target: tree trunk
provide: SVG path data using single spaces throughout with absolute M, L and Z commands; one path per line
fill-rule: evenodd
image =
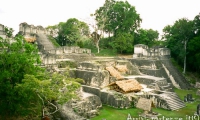
M 186 55 L 187 49 L 186 51 L 187 45 L 187 40 L 185 40 L 184 47 L 185 52 L 184 61 L 184 67 L 183 74 L 185 74 L 186 70 Z
M 96 45 L 96 47 L 99 54 L 99 40 L 97 40 Z

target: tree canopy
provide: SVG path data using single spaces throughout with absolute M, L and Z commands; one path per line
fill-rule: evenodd
M 100 32 L 105 32 L 109 34 L 109 37 L 111 33 L 112 35 L 111 42 L 110 44 L 113 49 L 118 49 L 119 52 L 129 52 L 133 51 L 134 32 L 140 27 L 141 20 L 140 16 L 135 9 L 135 7 L 131 5 L 126 1 L 124 2 L 125 1 L 106 0 L 103 6 L 96 10 L 94 16 L 95 14 L 95 19 L 97 22 L 98 30 L 102 31 Z M 123 46 L 120 44 L 123 43 Z M 126 37 L 128 37 L 127 39 L 126 41 Z
M 140 16 L 135 9 L 135 7 L 130 5 L 127 1 L 124 2 L 122 1 L 106 0 L 103 6 L 96 10 L 95 14 L 97 23 L 100 28 L 102 28 L 101 30 L 115 34 L 114 35 L 114 36 L 119 32 L 124 32 L 132 34 L 139 26 L 140 28 L 140 22 L 142 21 L 140 17 Z
M 55 102 L 62 103 L 66 102 L 72 98 L 77 97 L 76 89 L 77 91 L 81 85 L 77 82 L 84 82 L 80 79 L 71 78 L 66 74 L 50 74 L 46 71 L 38 66 L 40 62 L 38 51 L 36 45 L 26 42 L 23 36 L 17 35 L 12 39 L 12 30 L 6 27 L 7 33 L 6 31 L 7 39 L 0 38 L 0 98 L 0 119 L 11 118 L 23 117 L 27 119 L 40 119 L 44 112 L 47 115 L 51 114 L 51 110 L 49 110 L 48 106 L 54 107 L 53 111 L 57 111 L 58 109 L 55 104 Z
M 193 61 L 190 60 L 194 60 L 192 54 L 196 53 L 193 48 L 199 45 L 198 43 L 199 39 L 197 34 L 199 33 L 194 31 L 198 31 L 197 27 L 197 23 L 194 24 L 195 20 L 188 20 L 187 18 L 183 18 L 178 20 L 172 25 L 167 25 L 163 30 L 164 34 L 164 38 L 166 41 L 166 46 L 171 49 L 171 53 L 173 58 L 181 65 L 182 65 L 184 69 L 183 72 L 184 74 L 186 71 L 186 66 L 190 65 L 186 63 L 188 63 Z M 198 56 L 198 52 L 197 51 L 197 55 L 196 58 Z M 197 21 L 198 23 L 198 19 L 196 19 Z M 187 58 L 189 61 L 187 62 Z M 196 48 L 195 50 L 197 50 Z
M 82 40 L 86 37 L 88 37 L 90 33 L 89 28 L 89 26 L 84 22 L 77 20 L 79 19 L 73 18 L 68 19 L 66 22 L 60 22 L 58 25 L 59 32 L 57 33 L 59 34 L 58 37 L 58 43 L 62 46 L 69 45 L 73 45 L 77 43 L 78 41 Z
M 135 37 L 134 44 L 143 44 L 147 45 L 151 47 L 151 46 L 155 45 L 155 43 L 158 39 L 159 35 L 158 31 L 157 31 L 150 29 L 141 29 L 143 28 L 140 29 L 135 33 Z

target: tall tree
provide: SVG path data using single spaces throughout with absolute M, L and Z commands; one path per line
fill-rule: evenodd
M 163 31 L 165 34 L 164 36 L 167 41 L 168 48 L 169 47 L 172 51 L 172 52 L 174 55 L 174 57 L 180 60 L 183 60 L 183 64 L 184 68 L 183 71 L 184 75 L 186 71 L 186 67 L 187 51 L 187 46 L 188 41 L 192 38 L 194 34 L 193 27 L 193 21 L 191 21 L 185 18 L 183 18 L 176 21 L 173 26 L 166 26 Z
M 199 72 L 200 70 L 200 61 L 199 63 L 200 55 L 200 13 L 197 15 L 196 15 L 193 21 L 194 23 L 194 36 L 188 43 L 188 63 L 189 65 L 187 66 L 190 66 L 190 70 L 197 72 Z
M 124 32 L 128 33 L 133 34 L 136 29 L 140 27 L 140 24 L 141 20 L 140 16 L 135 9 L 135 7 L 130 5 L 127 1 L 123 2 L 124 1 L 116 1 L 109 10 L 107 14 L 108 16 L 108 20 L 106 22 L 106 27 L 111 28 L 110 30 L 112 30 L 109 32 L 113 32 L 114 36 L 118 33 L 120 32 Z
M 136 29 L 140 27 L 140 22 L 142 21 L 139 14 L 136 12 L 135 7 L 130 5 L 127 1 L 123 2 L 124 1 L 106 0 L 103 6 L 96 10 L 95 14 L 94 14 L 96 18 L 98 28 L 100 31 L 104 31 L 110 34 L 113 34 L 113 37 L 116 39 L 112 39 L 113 43 L 114 43 L 116 44 L 112 44 L 112 45 L 113 49 L 115 47 L 113 45 L 115 45 L 119 46 L 115 43 L 120 43 L 119 41 L 114 42 L 114 40 L 118 40 L 119 36 L 127 36 L 128 33 L 129 38 L 131 35 L 132 39 L 131 41 L 133 42 L 134 38 L 134 33 Z M 133 43 L 130 44 L 133 46 Z M 121 34 L 123 31 L 123 35 Z M 126 34 L 126 35 L 124 34 L 125 32 Z M 116 35 L 119 34 L 121 35 Z
M 109 35 L 109 37 L 111 32 L 112 34 L 112 30 L 110 26 L 109 25 L 109 18 L 108 13 L 112 7 L 115 3 L 115 1 L 113 0 L 106 0 L 103 6 L 96 10 L 94 16 L 95 14 L 95 20 L 97 21 L 97 25 L 100 30 L 104 32 L 107 32 Z

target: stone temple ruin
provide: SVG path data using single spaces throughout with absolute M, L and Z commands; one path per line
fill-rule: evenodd
M 5 26 L 1 24 L 0 25 L 0 38 L 1 36 L 4 40 L 6 38 L 6 34 L 4 30 L 5 28 Z
M 134 51 L 133 58 L 111 57 L 96 57 L 92 56 L 90 49 L 80 48 L 76 46 L 66 46 L 55 48 L 46 35 L 56 35 L 55 32 L 51 32 L 45 29 L 41 26 L 36 27 L 32 25 L 28 25 L 27 23 L 20 23 L 20 31 L 27 38 L 35 38 L 33 39 L 26 39 L 37 44 L 41 58 L 42 62 L 41 66 L 47 67 L 48 69 L 59 72 L 62 71 L 58 63 L 61 61 L 72 61 L 78 64 L 76 68 L 70 69 L 71 76 L 75 78 L 81 78 L 85 80 L 85 83 L 80 92 L 82 98 L 78 101 L 72 101 L 60 107 L 61 110 L 60 113 L 63 118 L 81 119 L 83 118 L 79 116 L 87 117 L 92 117 L 98 114 L 98 109 L 104 104 L 111 106 L 115 108 L 120 108 L 124 109 L 132 107 L 137 105 L 139 99 L 144 98 L 150 100 L 155 107 L 157 107 L 169 110 L 176 110 L 185 107 L 184 103 L 177 95 L 173 90 L 175 88 L 187 89 L 190 87 L 187 81 L 178 70 L 174 67 L 170 61 L 170 50 L 166 48 L 156 47 L 150 48 L 146 45 L 140 44 L 134 46 Z M 0 28 L 0 34 L 1 32 L 1 26 Z
M 139 105 L 138 101 L 144 98 L 151 103 L 156 107 L 158 107 L 169 110 L 176 110 L 185 107 L 184 102 L 179 98 L 175 92 L 173 92 L 173 88 L 188 89 L 190 86 L 186 79 L 182 75 L 172 64 L 170 61 L 170 50 L 166 48 L 158 47 L 149 48 L 148 46 L 142 44 L 138 44 L 134 46 L 134 51 L 133 58 L 111 57 L 96 57 L 92 56 L 90 49 L 81 48 L 76 46 L 66 46 L 55 48 L 49 39 L 48 35 L 54 36 L 58 35 L 56 30 L 46 29 L 41 26 L 36 26 L 25 23 L 21 23 L 19 31 L 25 38 L 29 42 L 34 43 L 38 45 L 39 52 L 42 62 L 41 66 L 46 67 L 50 70 L 56 71 L 58 72 L 62 71 L 58 63 L 61 61 L 72 61 L 77 63 L 79 65 L 75 68 L 71 69 L 71 76 L 77 78 L 81 78 L 85 80 L 85 84 L 83 85 L 80 94 L 81 99 L 78 101 L 72 101 L 60 107 L 62 116 L 64 118 L 83 119 L 79 116 L 87 117 L 91 117 L 98 114 L 98 109 L 103 105 L 101 104 L 106 104 L 115 108 L 120 108 L 124 109 Z M 2 38 L 6 38 L 4 30 L 4 25 L 0 24 L 0 35 Z
M 90 93 L 98 96 L 103 104 L 106 104 L 116 108 L 129 108 L 136 105 L 140 98 L 145 98 L 151 100 L 155 106 L 161 108 L 169 110 L 176 110 L 185 107 L 184 103 L 177 95 L 173 90 L 175 88 L 188 89 L 190 86 L 186 79 L 182 75 L 172 64 L 170 61 L 170 50 L 166 48 L 155 47 L 150 49 L 145 45 L 135 45 L 135 51 L 132 58 L 108 57 L 95 57 L 89 61 L 79 62 L 78 68 L 71 70 L 75 72 L 75 77 L 84 79 L 86 83 L 82 87 L 84 92 Z M 133 84 L 135 80 L 137 83 Z M 130 84 L 126 83 L 130 82 Z
M 72 47 L 65 46 L 57 48 L 53 46 L 48 37 L 48 35 L 55 37 L 57 36 L 57 30 L 50 29 L 46 29 L 41 26 L 38 26 L 30 25 L 24 22 L 19 25 L 19 33 L 21 33 L 25 38 L 28 42 L 35 42 L 38 46 L 38 48 L 40 52 L 39 54 L 40 54 L 42 61 L 42 65 L 45 66 L 56 67 L 58 61 L 71 60 L 85 60 L 90 58 L 91 54 L 91 50 L 78 47 L 79 46 L 70 46 Z

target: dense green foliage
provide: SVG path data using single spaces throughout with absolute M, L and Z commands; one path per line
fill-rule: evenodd
M 58 24 L 58 28 L 59 32 L 58 33 L 57 41 L 61 46 L 70 45 L 68 46 L 77 44 L 77 42 L 87 39 L 88 39 L 89 33 L 89 26 L 84 22 L 77 20 L 79 19 L 73 18 L 68 19 L 66 22 L 61 22 Z
M 97 22 L 98 30 L 102 31 L 109 34 L 109 37 L 111 34 L 113 35 L 111 39 L 110 37 L 110 43 L 111 42 L 109 47 L 114 48 L 112 49 L 117 49 L 118 52 L 122 53 L 133 52 L 133 48 L 134 34 L 135 30 L 139 28 L 141 20 L 140 16 L 135 9 L 135 7 L 130 5 L 127 1 L 123 2 L 124 1 L 106 0 L 103 6 L 96 10 L 95 14 L 95 18 Z
M 124 32 L 120 32 L 122 33 L 118 33 L 115 37 L 111 38 L 113 39 L 111 43 L 110 44 L 112 47 L 113 48 L 117 51 L 121 53 L 125 52 L 128 53 L 133 51 L 133 36 L 130 34 Z
M 163 30 L 164 34 L 163 36 L 165 41 L 165 45 L 169 48 L 170 48 L 172 57 L 177 61 L 179 65 L 183 66 L 183 73 L 185 73 L 187 67 L 189 70 L 196 71 L 200 71 L 200 65 L 199 61 L 200 57 L 199 53 L 200 43 L 200 34 L 199 30 L 200 26 L 199 27 L 200 19 L 200 15 L 197 15 L 194 20 L 189 20 L 185 18 L 180 19 L 175 22 L 174 25 L 167 25 Z
M 149 46 L 150 47 L 156 45 L 157 45 L 159 35 L 158 31 L 155 31 L 151 29 L 142 29 L 142 28 L 138 30 L 135 34 L 134 44 L 144 44 Z
M 0 89 L 1 87 L 0 94 L 0 113 L 1 115 L 5 115 L 16 114 L 20 108 L 20 105 L 19 105 L 21 101 L 18 97 L 19 93 L 15 90 L 15 88 L 18 83 L 22 83 L 22 79 L 23 79 L 25 74 L 30 74 L 34 75 L 38 72 L 39 68 L 33 64 L 37 64 L 39 61 L 39 57 L 37 53 L 38 52 L 35 46 L 26 42 L 22 36 L 18 35 L 13 39 L 15 40 L 13 43 L 11 38 L 4 39 L 0 38 L 0 49 L 1 47 L 0 56 Z M 10 32 L 9 35 L 7 34 L 8 37 L 11 37 Z
M 141 19 L 139 15 L 136 11 L 134 6 L 132 6 L 126 1 L 124 2 L 122 1 L 106 0 L 103 6 L 96 10 L 95 15 L 97 23 L 97 25 L 101 28 L 100 30 L 114 34 L 114 36 L 121 32 L 125 32 L 128 33 L 133 34 L 136 29 L 140 26 Z
M 76 91 L 79 89 L 80 85 L 79 83 L 83 83 L 83 80 L 70 78 L 68 74 L 50 74 L 43 69 L 38 66 L 40 62 L 38 51 L 36 45 L 26 42 L 23 36 L 17 34 L 16 37 L 12 38 L 12 30 L 7 28 L 5 29 L 8 30 L 7 38 L 5 39 L 0 38 L 0 98 L 0 119 L 8 119 L 14 117 L 16 120 L 18 116 L 23 117 L 27 119 L 39 119 L 42 115 L 43 111 L 48 115 L 52 113 L 48 106 L 54 107 L 53 111 L 57 110 L 55 105 L 55 102 L 63 104 L 62 103 L 66 102 L 72 98 L 76 98 L 77 96 Z

